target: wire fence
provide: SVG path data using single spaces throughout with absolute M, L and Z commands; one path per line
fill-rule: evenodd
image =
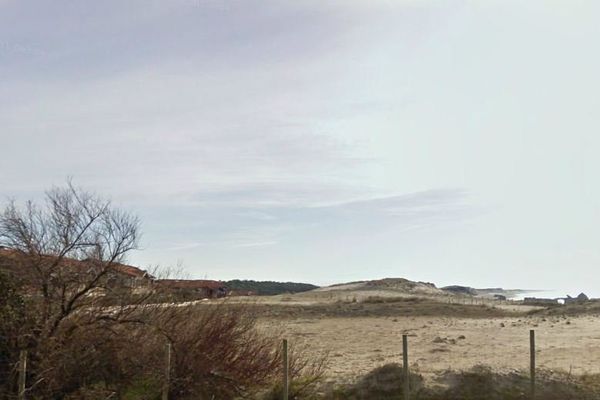
M 27 396 L 27 350 L 22 350 L 19 355 L 19 361 L 15 363 L 8 363 L 0 364 L 10 375 L 17 374 L 18 378 L 17 380 L 18 384 L 17 393 L 8 396 L 9 399 L 25 400 Z M 409 335 L 405 334 L 402 337 L 402 385 L 401 383 L 403 400 L 411 400 L 410 376 L 411 372 L 409 346 Z M 535 330 L 529 330 L 529 356 L 530 360 L 529 371 L 530 388 L 529 389 L 529 398 L 533 400 L 536 398 L 536 339 Z M 291 381 L 289 367 L 288 340 L 283 338 L 282 345 L 282 400 L 289 400 Z M 170 343 L 165 346 L 165 363 L 164 378 L 161 397 L 162 400 L 169 400 L 170 383 L 172 378 L 171 373 L 171 345 Z

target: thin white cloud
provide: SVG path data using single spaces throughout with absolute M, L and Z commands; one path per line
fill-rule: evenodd
M 464 190 L 454 189 L 428 191 L 397 196 L 391 196 L 341 202 L 330 205 L 315 205 L 308 203 L 289 202 L 266 205 L 256 201 L 244 202 L 245 193 L 224 193 L 220 205 L 218 193 L 209 206 L 187 206 L 188 212 L 195 216 L 196 226 L 191 221 L 186 225 L 185 236 L 181 242 L 165 247 L 169 251 L 177 251 L 203 247 L 223 248 L 234 247 L 238 248 L 289 245 L 298 240 L 308 241 L 337 236 L 341 230 L 347 235 L 367 236 L 391 229 L 400 232 L 434 230 L 467 222 L 480 216 L 485 212 L 469 203 L 467 194 Z M 187 215 L 182 215 L 180 219 L 188 219 Z M 230 202 L 232 197 L 238 201 Z
M 242 243 L 235 246 L 237 247 L 259 247 L 272 246 L 277 244 L 279 242 L 275 241 L 267 241 L 263 242 L 256 242 Z

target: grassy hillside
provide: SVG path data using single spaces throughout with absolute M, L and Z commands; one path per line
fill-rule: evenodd
M 233 280 L 225 282 L 225 286 L 230 290 L 237 291 L 251 291 L 259 295 L 274 295 L 288 293 L 297 293 L 312 290 L 318 288 L 318 286 L 305 283 L 285 282 L 265 281 L 243 280 Z

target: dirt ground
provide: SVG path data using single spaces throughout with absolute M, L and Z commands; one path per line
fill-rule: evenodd
M 251 302 L 259 312 L 259 326 L 268 332 L 281 331 L 294 344 L 307 348 L 309 356 L 316 357 L 329 352 L 328 379 L 332 382 L 349 382 L 384 364 L 402 361 L 402 334 L 409 335 L 409 361 L 412 368 L 427 378 L 432 378 L 447 370 L 467 370 L 476 365 L 487 365 L 497 372 L 529 371 L 529 330 L 536 330 L 537 367 L 580 375 L 600 372 L 600 302 L 591 302 L 585 306 L 547 308 L 526 306 L 517 301 L 497 301 L 468 297 L 450 296 L 429 285 L 402 280 L 384 280 L 371 283 L 341 285 L 297 294 L 241 299 L 236 301 Z
M 329 380 L 339 382 L 349 381 L 383 364 L 402 361 L 402 334 L 409 334 L 409 357 L 411 366 L 427 377 L 448 369 L 467 369 L 478 364 L 486 364 L 496 370 L 504 372 L 529 369 L 529 329 L 536 329 L 537 359 L 538 367 L 555 370 L 570 371 L 574 374 L 600 373 L 600 317 L 582 316 L 571 318 L 555 317 L 483 318 L 401 317 L 354 317 L 271 319 L 263 319 L 260 325 L 266 329 L 282 329 L 292 343 L 305 343 L 310 354 L 316 357 L 329 351 L 330 365 L 328 371 Z

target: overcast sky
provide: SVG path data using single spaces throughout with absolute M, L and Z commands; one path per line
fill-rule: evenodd
M 138 265 L 183 263 L 193 277 L 220 279 L 242 278 L 305 281 L 321 284 L 386 277 L 402 277 L 444 284 L 554 289 L 600 295 L 600 50 L 600 1 L 372 1 L 157 0 L 127 1 L 0 0 L 0 195 L 19 199 L 40 198 L 44 190 L 72 176 L 76 184 L 113 198 L 116 204 L 138 213 L 143 221 L 143 249 L 129 258 Z

